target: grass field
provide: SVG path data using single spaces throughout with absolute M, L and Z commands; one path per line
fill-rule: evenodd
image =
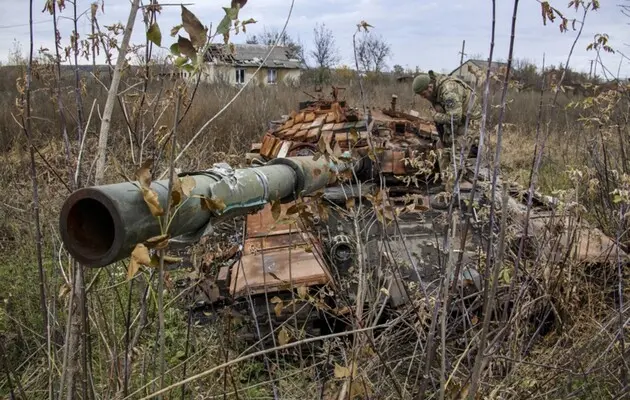
M 164 307 L 159 307 L 160 287 L 154 270 L 144 270 L 131 281 L 126 280 L 127 264 L 122 262 L 102 269 L 82 271 L 87 293 L 85 305 L 73 290 L 77 269 L 62 248 L 59 236 L 58 214 L 78 165 L 81 185 L 93 183 L 99 127 L 107 90 L 97 81 L 86 79 L 80 87 L 79 105 L 71 76 L 59 83 L 60 97 L 52 66 L 38 66 L 31 96 L 32 126 L 28 139 L 21 126 L 19 83 L 24 68 L 6 69 L 0 84 L 0 284 L 0 396 L 16 393 L 17 398 L 47 398 L 63 384 L 85 398 L 137 398 L 185 378 L 218 368 L 186 386 L 187 398 L 275 398 L 289 399 L 336 398 L 348 379 L 352 358 L 361 363 L 354 384 L 344 386 L 355 393 L 372 393 L 375 398 L 399 398 L 392 378 L 383 372 L 377 355 L 365 348 L 357 349 L 352 342 L 330 339 L 309 356 L 298 361 L 272 356 L 217 367 L 248 353 L 232 342 L 225 323 L 190 326 L 171 283 L 190 271 L 171 271 L 165 280 Z M 628 300 L 627 269 L 619 282 L 615 267 L 590 269 L 576 264 L 544 268 L 528 263 L 517 285 L 527 293 L 523 312 L 528 318 L 515 317 L 492 325 L 493 346 L 480 379 L 483 398 L 619 398 L 628 392 L 628 348 L 623 339 L 628 333 Z M 544 145 L 535 188 L 575 204 L 580 216 L 627 246 L 627 206 L 630 181 L 626 152 L 630 143 L 628 91 L 607 91 L 594 99 L 532 91 L 510 92 L 504 116 L 501 177 L 528 186 L 535 154 Z M 252 142 L 259 141 L 270 122 L 289 112 L 315 92 L 310 84 L 248 88 L 201 133 L 176 166 L 182 170 L 200 170 L 220 160 L 240 165 Z M 159 158 L 158 171 L 166 170 L 169 145 L 164 146 L 165 133 L 174 125 L 175 82 L 150 82 L 145 90 L 129 90 L 115 106 L 110 135 L 105 183 L 117 182 L 134 173 L 146 158 Z M 467 390 L 479 327 L 470 327 L 461 341 L 439 344 L 429 375 L 427 393 L 437 393 L 442 379 L 447 379 L 446 399 Z M 237 92 L 237 88 L 221 85 L 186 85 L 176 147 L 179 151 Z M 365 102 L 372 107 L 388 107 L 392 95 L 397 94 L 399 107 L 427 113 L 427 104 L 412 96 L 410 86 L 384 79 L 364 81 Z M 42 263 L 49 324 L 47 329 L 41 314 L 30 150 L 33 145 L 42 246 Z M 491 89 L 487 155 L 491 159 L 496 149 L 501 86 Z M 333 82 L 347 89 L 342 94 L 351 105 L 362 106 L 359 84 L 353 79 Z M 413 392 L 416 375 L 397 368 L 403 357 L 389 360 L 388 369 Z M 396 343 L 396 334 L 385 347 L 414 353 L 428 338 L 420 332 L 416 343 Z M 73 300 L 88 311 L 84 320 L 67 314 Z M 160 312 L 164 319 L 164 355 L 160 354 L 157 338 Z M 553 314 L 553 324 L 545 336 L 533 335 Z M 501 288 L 509 287 L 513 262 L 505 260 L 506 277 Z M 123 371 L 126 352 L 133 356 L 127 380 Z M 69 149 L 65 143 L 58 104 L 63 109 Z M 159 363 L 166 362 L 165 382 L 159 383 Z M 126 76 L 123 87 L 133 86 L 139 78 Z M 180 398 L 183 389 L 177 387 L 168 398 Z M 65 359 L 65 348 L 77 351 Z M 427 361 L 419 355 L 418 366 Z

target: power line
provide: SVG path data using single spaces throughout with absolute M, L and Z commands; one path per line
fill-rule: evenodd
M 24 24 L 8 25 L 0 26 L 0 29 L 16 28 L 17 27 L 29 26 L 29 22 Z M 42 23 L 49 22 L 48 20 L 43 20 L 41 21 L 33 22 L 33 25 Z

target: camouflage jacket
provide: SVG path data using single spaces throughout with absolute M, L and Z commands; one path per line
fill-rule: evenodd
M 437 112 L 434 116 L 434 121 L 438 124 L 450 125 L 451 121 L 451 113 L 453 117 L 453 123 L 457 126 L 465 123 L 466 115 L 471 97 L 472 97 L 473 91 L 467 84 L 459 79 L 453 77 L 440 75 L 436 79 L 434 94 L 432 100 L 432 104 L 441 106 L 442 112 Z M 478 120 L 481 116 L 481 110 L 478 95 L 475 95 L 474 101 L 469 116 L 470 120 Z

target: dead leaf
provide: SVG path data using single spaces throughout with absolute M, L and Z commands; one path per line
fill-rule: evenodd
M 174 287 L 174 285 L 171 277 L 169 272 L 167 271 L 165 271 L 163 276 L 164 278 L 164 283 L 168 290 L 172 290 Z
M 298 294 L 301 299 L 305 299 L 308 295 L 308 288 L 305 286 L 300 286 L 298 289 Z
M 212 198 L 204 197 L 200 198 L 203 200 L 201 202 L 202 208 L 206 209 L 210 211 L 220 211 L 225 210 L 226 206 L 223 200 L 219 198 L 217 198 L 213 196 Z
M 273 304 L 275 304 L 274 309 L 274 311 L 277 317 L 280 317 L 282 312 L 283 306 L 283 301 L 277 296 L 275 296 L 269 301 Z
M 196 16 L 185 7 L 181 5 L 182 10 L 181 14 L 183 27 L 190 37 L 194 46 L 198 48 L 202 47 L 206 43 L 207 37 L 206 38 L 207 31 Z
M 178 36 L 178 42 L 177 42 L 179 53 L 183 54 L 189 58 L 194 60 L 196 57 L 196 51 L 193 45 L 190 40 L 179 35 Z
M 281 301 L 277 303 L 276 304 L 274 307 L 274 311 L 277 317 L 280 317 L 282 313 L 283 307 L 283 302 Z
M 172 181 L 171 196 L 171 206 L 177 206 L 182 202 L 183 196 L 182 184 L 177 174 L 173 171 Z
M 190 197 L 192 190 L 196 187 L 196 183 L 195 179 L 191 176 L 185 176 L 181 181 L 181 188 L 183 193 L 186 197 Z
M 156 236 L 149 239 L 145 241 L 145 245 L 149 248 L 158 250 L 166 248 L 168 245 L 168 240 L 171 236 L 168 234 L 161 234 L 163 235 Z
M 282 327 L 280 333 L 279 331 L 278 340 L 280 345 L 284 345 L 288 343 L 290 341 L 290 337 L 289 333 L 286 329 L 285 327 Z
M 341 366 L 339 364 L 335 363 L 334 374 L 335 378 L 340 379 L 346 378 L 351 376 L 350 368 Z
M 151 172 L 150 170 L 153 164 L 154 159 L 147 159 L 142 165 L 136 172 L 135 175 L 136 178 L 139 182 L 142 188 L 149 188 L 151 183 Z
M 286 213 L 287 217 L 289 215 L 297 214 L 302 211 L 306 208 L 306 204 L 304 203 L 298 203 L 291 206 L 287 209 Z
M 279 200 L 275 200 L 272 202 L 271 209 L 272 215 L 274 220 L 276 221 L 280 218 L 281 212 L 281 205 Z
M 362 398 L 372 398 L 372 391 L 369 385 L 365 381 L 362 377 L 352 381 L 350 389 L 349 398 L 355 398 L 357 397 Z
M 148 206 L 152 215 L 155 216 L 161 216 L 164 214 L 164 210 L 159 203 L 159 199 L 157 194 L 154 190 L 147 187 L 142 187 L 143 197 L 145 202 Z
M 322 221 L 328 221 L 328 209 L 322 203 L 318 203 L 317 206 L 319 215 Z
M 71 287 L 68 283 L 61 285 L 58 296 L 59 299 L 62 299 L 66 297 L 71 291 Z
M 357 131 L 354 128 L 350 130 L 350 132 L 349 136 L 352 144 L 356 144 L 357 143 L 359 139 L 359 135 Z
M 358 24 L 359 30 L 362 28 L 367 32 L 368 31 L 368 27 L 372 27 L 373 29 L 373 26 L 368 23 L 364 20 L 363 20 Z
M 346 201 L 346 208 L 349 210 L 353 209 L 355 206 L 355 198 L 348 198 Z
M 167 264 L 174 264 L 182 262 L 184 260 L 180 257 L 177 257 L 169 255 L 164 255 L 164 262 Z
M 127 278 L 128 280 L 134 277 L 138 271 L 141 264 L 146 266 L 151 264 L 151 260 L 148 249 L 144 244 L 140 243 L 141 244 L 137 244 L 131 254 L 131 260 L 129 264 L 128 269 Z
M 180 257 L 177 257 L 164 254 L 163 259 L 165 264 L 174 264 L 182 262 L 184 260 Z M 149 265 L 146 266 L 156 268 L 160 265 L 160 256 L 156 253 L 151 257 L 151 261 Z

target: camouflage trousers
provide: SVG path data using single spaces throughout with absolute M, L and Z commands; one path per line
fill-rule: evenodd
M 459 169 L 461 165 L 460 158 L 462 153 L 466 162 L 472 147 L 478 143 L 479 129 L 479 125 L 478 121 L 469 121 L 468 128 L 463 124 L 454 126 L 451 134 L 451 126 L 443 126 L 440 133 L 440 143 L 438 147 L 438 164 L 440 171 L 440 177 L 444 186 L 444 190 L 448 193 L 452 193 L 454 189 L 454 185 L 456 174 L 455 168 Z

